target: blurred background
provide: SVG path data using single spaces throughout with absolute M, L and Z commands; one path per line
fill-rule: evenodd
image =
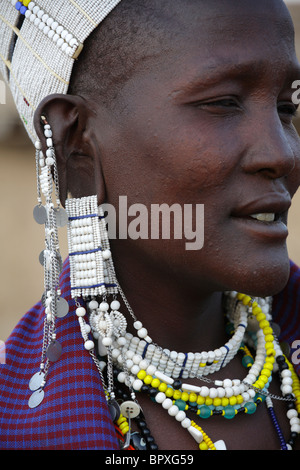
M 34 149 L 16 113 L 8 88 L 0 81 L 0 216 L 1 220 L 0 229 L 1 262 L 0 277 L 0 297 L 1 301 L 0 318 L 0 340 L 5 341 L 8 336 L 20 318 L 41 298 L 43 291 L 43 269 L 38 260 L 38 256 L 44 248 L 44 227 L 37 224 L 33 221 L 32 211 L 36 203 L 36 183 Z M 288 242 L 291 259 L 300 265 L 300 190 L 295 196 L 289 219 L 289 228 L 290 234 Z M 300 59 L 300 0 L 288 0 L 287 4 L 295 23 L 297 55 Z M 67 254 L 66 229 L 59 229 L 61 251 L 64 259 Z M 300 134 L 300 116 L 295 122 L 295 126 Z

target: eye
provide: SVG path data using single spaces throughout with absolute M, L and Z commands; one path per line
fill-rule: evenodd
M 241 110 L 242 108 L 238 100 L 234 97 L 226 97 L 222 98 L 218 98 L 205 101 L 197 102 L 193 103 L 193 106 L 203 109 L 215 114 L 226 114 L 235 112 Z
M 287 103 L 279 103 L 277 107 L 278 113 L 282 118 L 285 122 L 291 123 L 294 117 L 296 117 L 298 113 L 298 106 L 290 102 L 285 102 Z
M 224 98 L 220 100 L 210 101 L 206 103 L 201 103 L 205 106 L 224 106 L 224 108 L 229 108 L 233 106 L 236 106 L 237 104 L 235 100 L 231 98 Z
M 224 99 L 219 99 L 212 101 L 198 103 L 198 105 L 205 106 L 212 106 L 210 107 L 216 106 L 216 107 L 218 106 L 226 108 L 229 108 L 237 106 L 237 101 L 232 98 L 222 98 Z

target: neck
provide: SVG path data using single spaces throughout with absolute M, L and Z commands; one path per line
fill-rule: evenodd
M 195 352 L 199 350 L 210 350 L 222 345 L 226 340 L 222 304 L 222 292 L 203 293 L 199 287 L 191 287 L 190 283 L 185 283 L 175 275 L 170 277 L 163 271 L 152 270 L 147 263 L 147 270 L 142 267 L 142 258 L 136 258 L 135 262 L 124 259 L 123 254 L 116 254 L 114 248 L 114 261 L 118 280 L 129 303 L 138 320 L 143 323 L 154 342 L 165 348 L 172 350 Z

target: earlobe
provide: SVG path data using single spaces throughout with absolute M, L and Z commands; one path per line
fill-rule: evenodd
M 55 94 L 47 97 L 42 101 L 35 112 L 34 123 L 37 134 L 42 144 L 42 151 L 45 152 L 46 146 L 44 133 L 41 116 L 45 116 L 51 127 L 53 144 L 55 151 L 59 178 L 60 198 L 63 207 L 69 192 L 75 198 L 97 194 L 99 200 L 103 199 L 105 191 L 102 182 L 104 178 L 99 177 L 99 161 L 98 146 L 92 137 L 93 135 L 92 129 L 89 128 L 91 120 L 89 118 L 92 111 L 86 100 L 79 96 Z

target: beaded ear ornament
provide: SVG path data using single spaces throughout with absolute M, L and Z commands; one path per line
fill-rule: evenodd
M 222 450 L 227 448 L 223 440 L 213 442 L 199 423 L 208 418 L 218 416 L 230 420 L 241 414 L 252 415 L 261 403 L 265 404 L 277 434 L 280 449 L 287 450 L 292 448 L 300 431 L 300 383 L 292 366 L 282 352 L 271 325 L 271 299 L 261 299 L 234 292 L 225 294 L 229 338 L 226 344 L 212 351 L 192 352 L 169 351 L 156 344 L 149 335 L 147 330 L 134 314 L 116 278 L 103 209 L 97 205 L 97 196 L 66 200 L 66 210 L 60 207 L 57 171 L 51 128 L 44 116 L 42 120 L 47 148 L 45 158 L 41 150 L 41 143 L 36 143 L 36 162 L 38 177 L 38 204 L 34 210 L 35 220 L 40 224 L 45 224 L 45 248 L 40 257 L 45 270 L 45 291 L 42 299 L 45 307 L 44 338 L 40 370 L 31 379 L 29 386 L 33 393 L 29 400 L 29 406 L 33 408 L 39 405 L 42 400 L 50 363 L 59 359 L 62 349 L 56 337 L 55 318 L 68 314 L 68 305 L 60 296 L 58 279 L 62 263 L 58 246 L 57 227 L 67 224 L 68 230 L 71 294 L 76 304 L 76 312 L 85 350 L 89 353 L 98 371 L 105 393 L 109 410 L 116 427 L 123 437 L 122 449 L 129 448 L 154 450 L 158 448 L 146 423 L 146 419 L 137 399 L 137 393 L 147 394 L 153 402 L 162 407 L 195 441 L 200 450 Z M 247 372 L 244 379 L 215 380 L 210 376 L 226 366 L 238 353 Z M 273 406 L 273 399 L 285 400 L 287 407 L 287 415 L 291 431 L 288 440 L 284 437 Z M 274 396 L 269 391 L 273 373 L 279 371 L 282 396 Z M 127 331 L 128 321 L 132 321 L 134 335 Z M 202 385 L 191 385 L 188 379 L 198 379 Z M 57 208 L 54 209 L 52 174 Z M 120 312 L 124 307 L 130 318 Z M 42 204 L 41 194 L 45 195 L 45 205 Z
M 42 151 L 42 145 L 40 141 L 35 142 L 36 152 L 37 196 L 38 204 L 34 207 L 33 214 L 35 221 L 39 224 L 45 226 L 45 248 L 41 253 L 39 257 L 40 262 L 44 268 L 44 292 L 42 298 L 42 302 L 45 308 L 44 333 L 40 370 L 32 377 L 29 383 L 29 389 L 33 392 L 28 403 L 31 408 L 38 406 L 44 398 L 44 389 L 49 369 L 51 362 L 55 362 L 60 358 L 62 350 L 60 342 L 56 339 L 56 330 L 55 323 L 57 317 L 63 317 L 68 314 L 69 308 L 67 301 L 61 297 L 61 293 L 59 287 L 59 277 L 62 267 L 62 258 L 59 250 L 58 235 L 58 227 L 63 226 L 67 224 L 68 218 L 66 211 L 60 206 L 58 180 L 55 151 L 53 145 L 51 128 L 45 116 L 41 116 L 41 122 L 43 126 L 46 146 L 45 156 Z M 44 197 L 44 205 L 42 202 L 42 197 Z M 55 197 L 56 208 L 54 204 Z

